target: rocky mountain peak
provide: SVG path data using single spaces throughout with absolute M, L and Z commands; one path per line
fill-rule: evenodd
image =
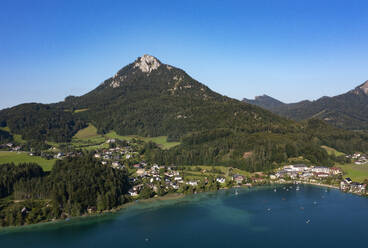
M 365 94 L 368 94 L 368 80 L 364 82 L 359 88 L 363 91 L 364 91 Z
M 137 59 L 134 64 L 134 68 L 139 68 L 142 72 L 149 73 L 153 71 L 154 70 L 158 69 L 158 68 L 161 64 L 161 63 L 158 59 L 153 56 L 146 54 Z

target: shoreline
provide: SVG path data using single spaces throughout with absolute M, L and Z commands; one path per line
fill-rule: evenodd
M 101 217 L 105 216 L 109 214 L 113 214 L 118 213 L 118 212 L 128 208 L 139 203 L 150 203 L 158 201 L 166 201 L 180 199 L 185 197 L 187 195 L 180 193 L 170 193 L 168 194 L 163 196 L 159 196 L 146 199 L 136 199 L 134 200 L 118 206 L 109 210 L 105 210 L 100 212 L 88 213 L 82 214 L 84 215 L 70 217 L 66 218 L 61 218 L 44 221 L 38 222 L 39 223 L 28 224 L 17 226 L 0 226 L 0 235 L 2 231 L 6 231 L 6 229 L 30 228 L 37 225 L 40 225 L 55 224 L 63 222 L 67 222 L 67 219 L 71 220 L 80 219 L 84 219 L 92 217 Z
M 180 199 L 192 194 L 174 193 L 170 193 L 163 196 L 159 196 L 146 199 L 136 199 L 132 201 L 118 206 L 109 210 L 105 210 L 97 213 L 98 212 L 92 213 L 88 213 L 78 216 L 69 217 L 70 220 L 80 219 L 84 219 L 92 217 L 101 217 L 105 216 L 109 214 L 114 214 L 135 205 L 139 203 L 150 203 L 158 201 L 167 201 Z M 278 185 L 283 185 L 296 184 L 292 181 L 289 182 L 287 181 L 283 183 L 278 183 L 272 182 L 265 184 L 254 185 L 250 184 L 238 185 L 231 187 L 226 187 L 220 188 L 215 191 L 211 191 L 199 192 L 198 194 L 209 192 L 216 192 L 222 190 L 229 190 L 235 188 L 253 188 L 263 186 L 271 186 L 275 184 Z M 50 220 L 32 224 L 17 226 L 10 226 L 0 227 L 0 232 L 8 229 L 29 228 L 36 225 L 55 224 L 63 222 L 66 222 L 68 218 L 60 218 L 58 219 Z M 331 185 L 307 182 L 301 182 L 299 184 L 316 186 L 335 189 L 342 192 L 339 187 Z M 350 192 L 344 192 L 347 193 L 354 194 L 360 196 L 365 196 L 363 195 Z
M 341 191 L 342 192 L 338 186 L 330 185 L 326 184 L 322 184 L 309 182 L 302 182 L 301 184 L 311 185 L 324 187 L 336 189 Z M 359 195 L 358 193 L 357 195 Z

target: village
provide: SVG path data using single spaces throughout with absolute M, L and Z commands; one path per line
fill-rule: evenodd
M 162 195 L 175 192 L 184 193 L 195 193 L 208 190 L 215 190 L 223 188 L 246 186 L 248 187 L 263 184 L 272 184 L 303 183 L 334 186 L 345 192 L 349 192 L 362 195 L 366 193 L 366 184 L 355 182 L 348 178 L 343 177 L 344 172 L 341 168 L 335 167 L 331 167 L 311 166 L 303 164 L 294 164 L 286 165 L 272 172 L 264 173 L 260 172 L 249 175 L 234 172 L 230 166 L 227 171 L 216 170 L 214 166 L 212 169 L 204 169 L 199 167 L 183 166 L 167 166 L 147 163 L 139 154 L 138 150 L 139 144 L 127 141 L 122 142 L 114 139 L 107 139 L 108 148 L 98 149 L 92 152 L 95 159 L 99 160 L 103 166 L 110 166 L 115 169 L 125 169 L 129 171 L 132 188 L 128 191 L 130 196 L 139 198 L 141 191 L 145 188 L 149 189 L 153 195 Z M 42 154 L 42 156 L 51 159 L 62 159 L 70 157 L 82 156 L 82 151 L 72 151 L 66 152 L 56 151 L 56 147 L 51 147 L 48 152 Z M 359 153 L 345 156 L 354 160 L 354 163 L 358 165 L 368 163 L 367 157 L 363 154 Z M 2 145 L 2 149 L 7 149 L 14 152 L 20 152 L 23 147 L 10 143 Z M 35 153 L 29 152 L 29 156 L 35 156 Z
M 297 164 L 293 165 L 287 165 L 278 170 L 275 174 L 270 175 L 271 182 L 280 183 L 284 183 L 292 181 L 295 183 L 307 183 L 325 185 L 334 186 L 345 192 L 348 192 L 362 195 L 367 193 L 366 192 L 367 185 L 362 183 L 354 182 L 349 178 L 343 178 L 343 172 L 341 168 L 334 167 L 308 166 L 304 164 Z
M 213 185 L 213 189 L 244 186 L 252 186 L 262 184 L 276 183 L 280 184 L 291 183 L 305 183 L 334 186 L 345 192 L 349 192 L 359 194 L 366 194 L 366 184 L 354 182 L 349 178 L 343 178 L 343 169 L 335 167 L 310 166 L 303 164 L 286 165 L 272 173 L 256 173 L 248 176 L 235 173 L 226 173 L 219 171 L 204 170 L 198 167 L 192 168 L 176 166 L 166 166 L 155 164 L 149 164 L 144 161 L 139 161 L 131 165 L 127 160 L 136 161 L 139 159 L 138 153 L 133 150 L 129 145 L 125 147 L 117 147 L 104 150 L 95 154 L 95 158 L 100 159 L 103 165 L 110 165 L 114 168 L 119 169 L 127 168 L 132 174 L 131 182 L 133 186 L 128 193 L 132 196 L 137 198 L 144 187 L 148 187 L 154 192 L 159 195 L 163 192 L 167 193 L 176 192 L 191 192 L 195 193 L 207 185 Z M 188 172 L 195 170 L 201 177 L 188 176 Z M 234 168 L 229 167 L 230 171 Z M 125 159 L 125 163 L 121 161 Z

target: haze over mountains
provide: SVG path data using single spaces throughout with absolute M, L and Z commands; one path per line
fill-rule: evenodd
M 279 115 L 298 121 L 313 118 L 317 118 L 325 121 L 335 126 L 346 129 L 355 130 L 368 129 L 368 80 L 362 84 L 344 94 L 332 97 L 322 97 L 315 101 L 306 100 L 295 103 L 286 104 L 278 100 L 266 95 L 256 97 L 254 100 L 246 99 L 244 97 L 243 101 L 252 104 L 256 105 L 271 111 Z
M 76 133 L 90 124 L 94 125 L 100 134 L 115 131 L 120 135 L 167 136 L 167 141 L 179 141 L 182 143 L 168 150 L 163 150 L 151 144 L 145 149 L 145 157 L 149 160 L 163 164 L 214 164 L 230 165 L 251 171 L 272 168 L 292 157 L 304 156 L 315 163 L 326 164 L 331 160 L 321 145 L 326 145 L 345 152 L 368 149 L 367 134 L 341 130 L 314 119 L 307 122 L 297 122 L 279 116 L 257 106 L 224 96 L 211 90 L 205 85 L 195 80 L 182 70 L 173 66 L 165 64 L 153 56 L 144 55 L 120 70 L 113 76 L 101 83 L 97 88 L 82 96 L 69 96 L 62 102 L 50 104 L 27 103 L 0 111 L 0 135 L 2 140 L 11 140 L 14 135 L 19 135 L 28 142 L 38 143 L 53 142 L 70 142 Z M 258 101 L 263 101 L 270 109 L 285 104 L 262 96 Z M 366 93 L 363 89 L 353 95 L 365 97 Z

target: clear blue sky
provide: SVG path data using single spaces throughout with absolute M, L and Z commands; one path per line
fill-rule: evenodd
M 61 101 L 68 95 L 81 95 L 93 89 L 105 79 L 115 74 L 117 70 L 146 53 L 156 56 L 163 62 L 182 68 L 193 77 L 216 91 L 228 96 L 240 99 L 244 97 L 250 98 L 265 93 L 287 102 L 318 98 L 324 95 L 330 96 L 346 92 L 368 79 L 368 1 L 311 0 L 269 1 L 262 0 L 246 1 L 158 1 L 116 1 L 102 0 L 98 1 L 16 0 L 0 0 L 0 109 L 25 102 L 41 102 L 45 103 Z

